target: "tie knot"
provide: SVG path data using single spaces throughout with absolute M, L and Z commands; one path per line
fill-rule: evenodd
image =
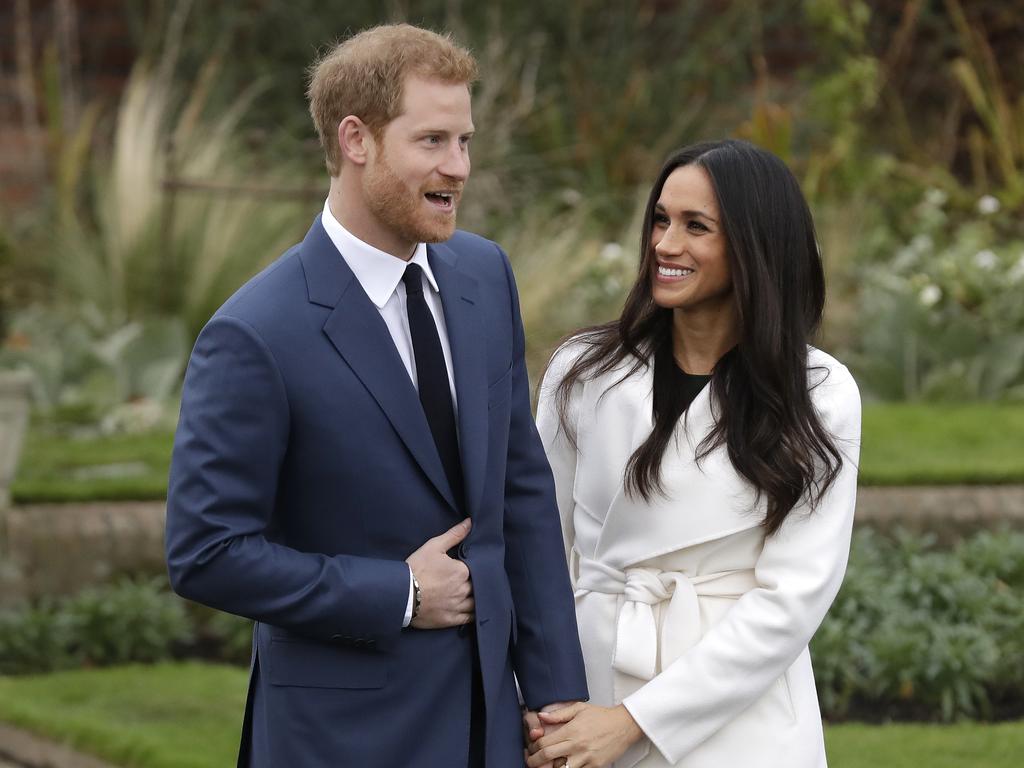
M 422 269 L 417 263 L 409 263 L 406 268 L 402 279 L 405 285 L 408 294 L 418 294 L 422 293 Z

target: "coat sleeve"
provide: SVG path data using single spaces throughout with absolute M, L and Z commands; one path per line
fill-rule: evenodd
M 861 424 L 860 398 L 855 382 L 843 365 L 834 364 L 825 382 L 817 386 L 811 395 L 826 427 L 833 434 L 843 459 L 839 474 L 818 508 L 809 512 L 805 504 L 794 508 L 776 534 L 768 537 L 753 571 L 758 586 L 747 593 L 691 649 L 623 702 L 641 728 L 670 764 L 678 761 L 758 699 L 791 666 L 810 641 L 839 589 L 847 564 L 854 513 Z
M 195 345 L 186 374 L 168 489 L 166 532 L 167 561 L 172 587 L 182 596 L 222 610 L 326 640 L 342 636 L 379 640 L 400 634 L 409 590 L 408 565 L 400 561 L 299 551 L 274 541 L 274 530 L 286 510 L 278 509 L 278 477 L 289 443 L 289 406 L 284 382 L 270 349 L 252 327 L 236 317 L 218 315 L 205 327 Z
M 578 357 L 580 350 L 570 341 L 557 349 L 551 359 L 540 388 L 536 421 L 545 452 L 553 473 L 566 559 L 570 569 L 570 577 L 575 585 L 576 575 L 573 571 L 573 561 L 571 553 L 575 541 L 573 520 L 574 506 L 574 490 L 578 451 L 574 441 L 577 436 L 579 399 L 583 385 L 579 382 L 575 383 L 567 402 L 566 421 L 567 431 L 559 416 L 557 402 L 557 390 L 569 369 Z
M 533 710 L 554 702 L 588 699 L 588 692 L 575 615 L 574 601 L 566 566 L 552 474 L 531 412 L 528 377 L 525 362 L 525 339 L 514 281 L 507 257 L 501 252 L 510 296 L 513 340 L 512 353 L 510 420 L 506 467 L 504 519 L 505 565 L 515 609 L 518 638 L 512 650 L 513 665 L 525 703 Z

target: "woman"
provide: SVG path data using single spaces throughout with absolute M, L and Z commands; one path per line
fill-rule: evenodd
M 860 434 L 860 402 L 856 384 L 843 364 L 807 344 L 819 325 L 824 301 L 824 276 L 810 213 L 794 177 L 778 158 L 743 141 L 723 141 L 684 148 L 666 161 L 651 192 L 644 221 L 639 274 L 618 321 L 578 332 L 553 355 L 542 385 L 537 421 L 554 473 L 592 702 L 526 717 L 532 742 L 528 765 L 717 768 L 734 765 L 808 768 L 826 765 L 821 724 L 807 645 L 838 590 L 846 567 L 854 509 Z

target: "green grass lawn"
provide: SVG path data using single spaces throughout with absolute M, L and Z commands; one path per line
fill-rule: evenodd
M 912 404 L 869 404 L 864 410 L 861 480 L 862 485 L 1024 483 L 1024 406 L 985 404 L 922 405 Z M 19 502 L 164 499 L 173 436 L 168 433 L 77 439 L 30 433 L 11 494 Z
M 247 671 L 235 667 L 184 663 L 147 666 L 136 665 L 104 669 L 81 670 L 26 677 L 0 677 L 0 720 L 48 737 L 127 768 L 221 768 L 233 764 L 237 753 L 247 680 Z
M 15 503 L 109 500 L 145 500 L 165 498 L 173 434 L 161 432 L 137 435 L 122 435 L 81 439 L 29 431 L 11 492 Z
M 83 670 L 20 678 L 0 677 L 0 720 L 64 742 L 126 768 L 222 768 L 235 760 L 243 709 L 247 674 L 244 669 L 193 663 Z M 825 729 L 829 763 L 839 768 L 961 768 L 1018 768 L 1024 749 L 1024 722 L 991 725 L 961 724 L 949 726 L 842 724 Z
M 871 404 L 864 408 L 861 472 L 862 485 L 1024 483 L 1024 405 L 973 404 Z

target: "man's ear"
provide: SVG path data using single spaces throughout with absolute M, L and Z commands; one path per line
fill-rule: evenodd
M 344 160 L 357 165 L 364 165 L 375 148 L 374 140 L 371 132 L 364 122 L 356 116 L 348 115 L 338 125 L 337 138 Z

